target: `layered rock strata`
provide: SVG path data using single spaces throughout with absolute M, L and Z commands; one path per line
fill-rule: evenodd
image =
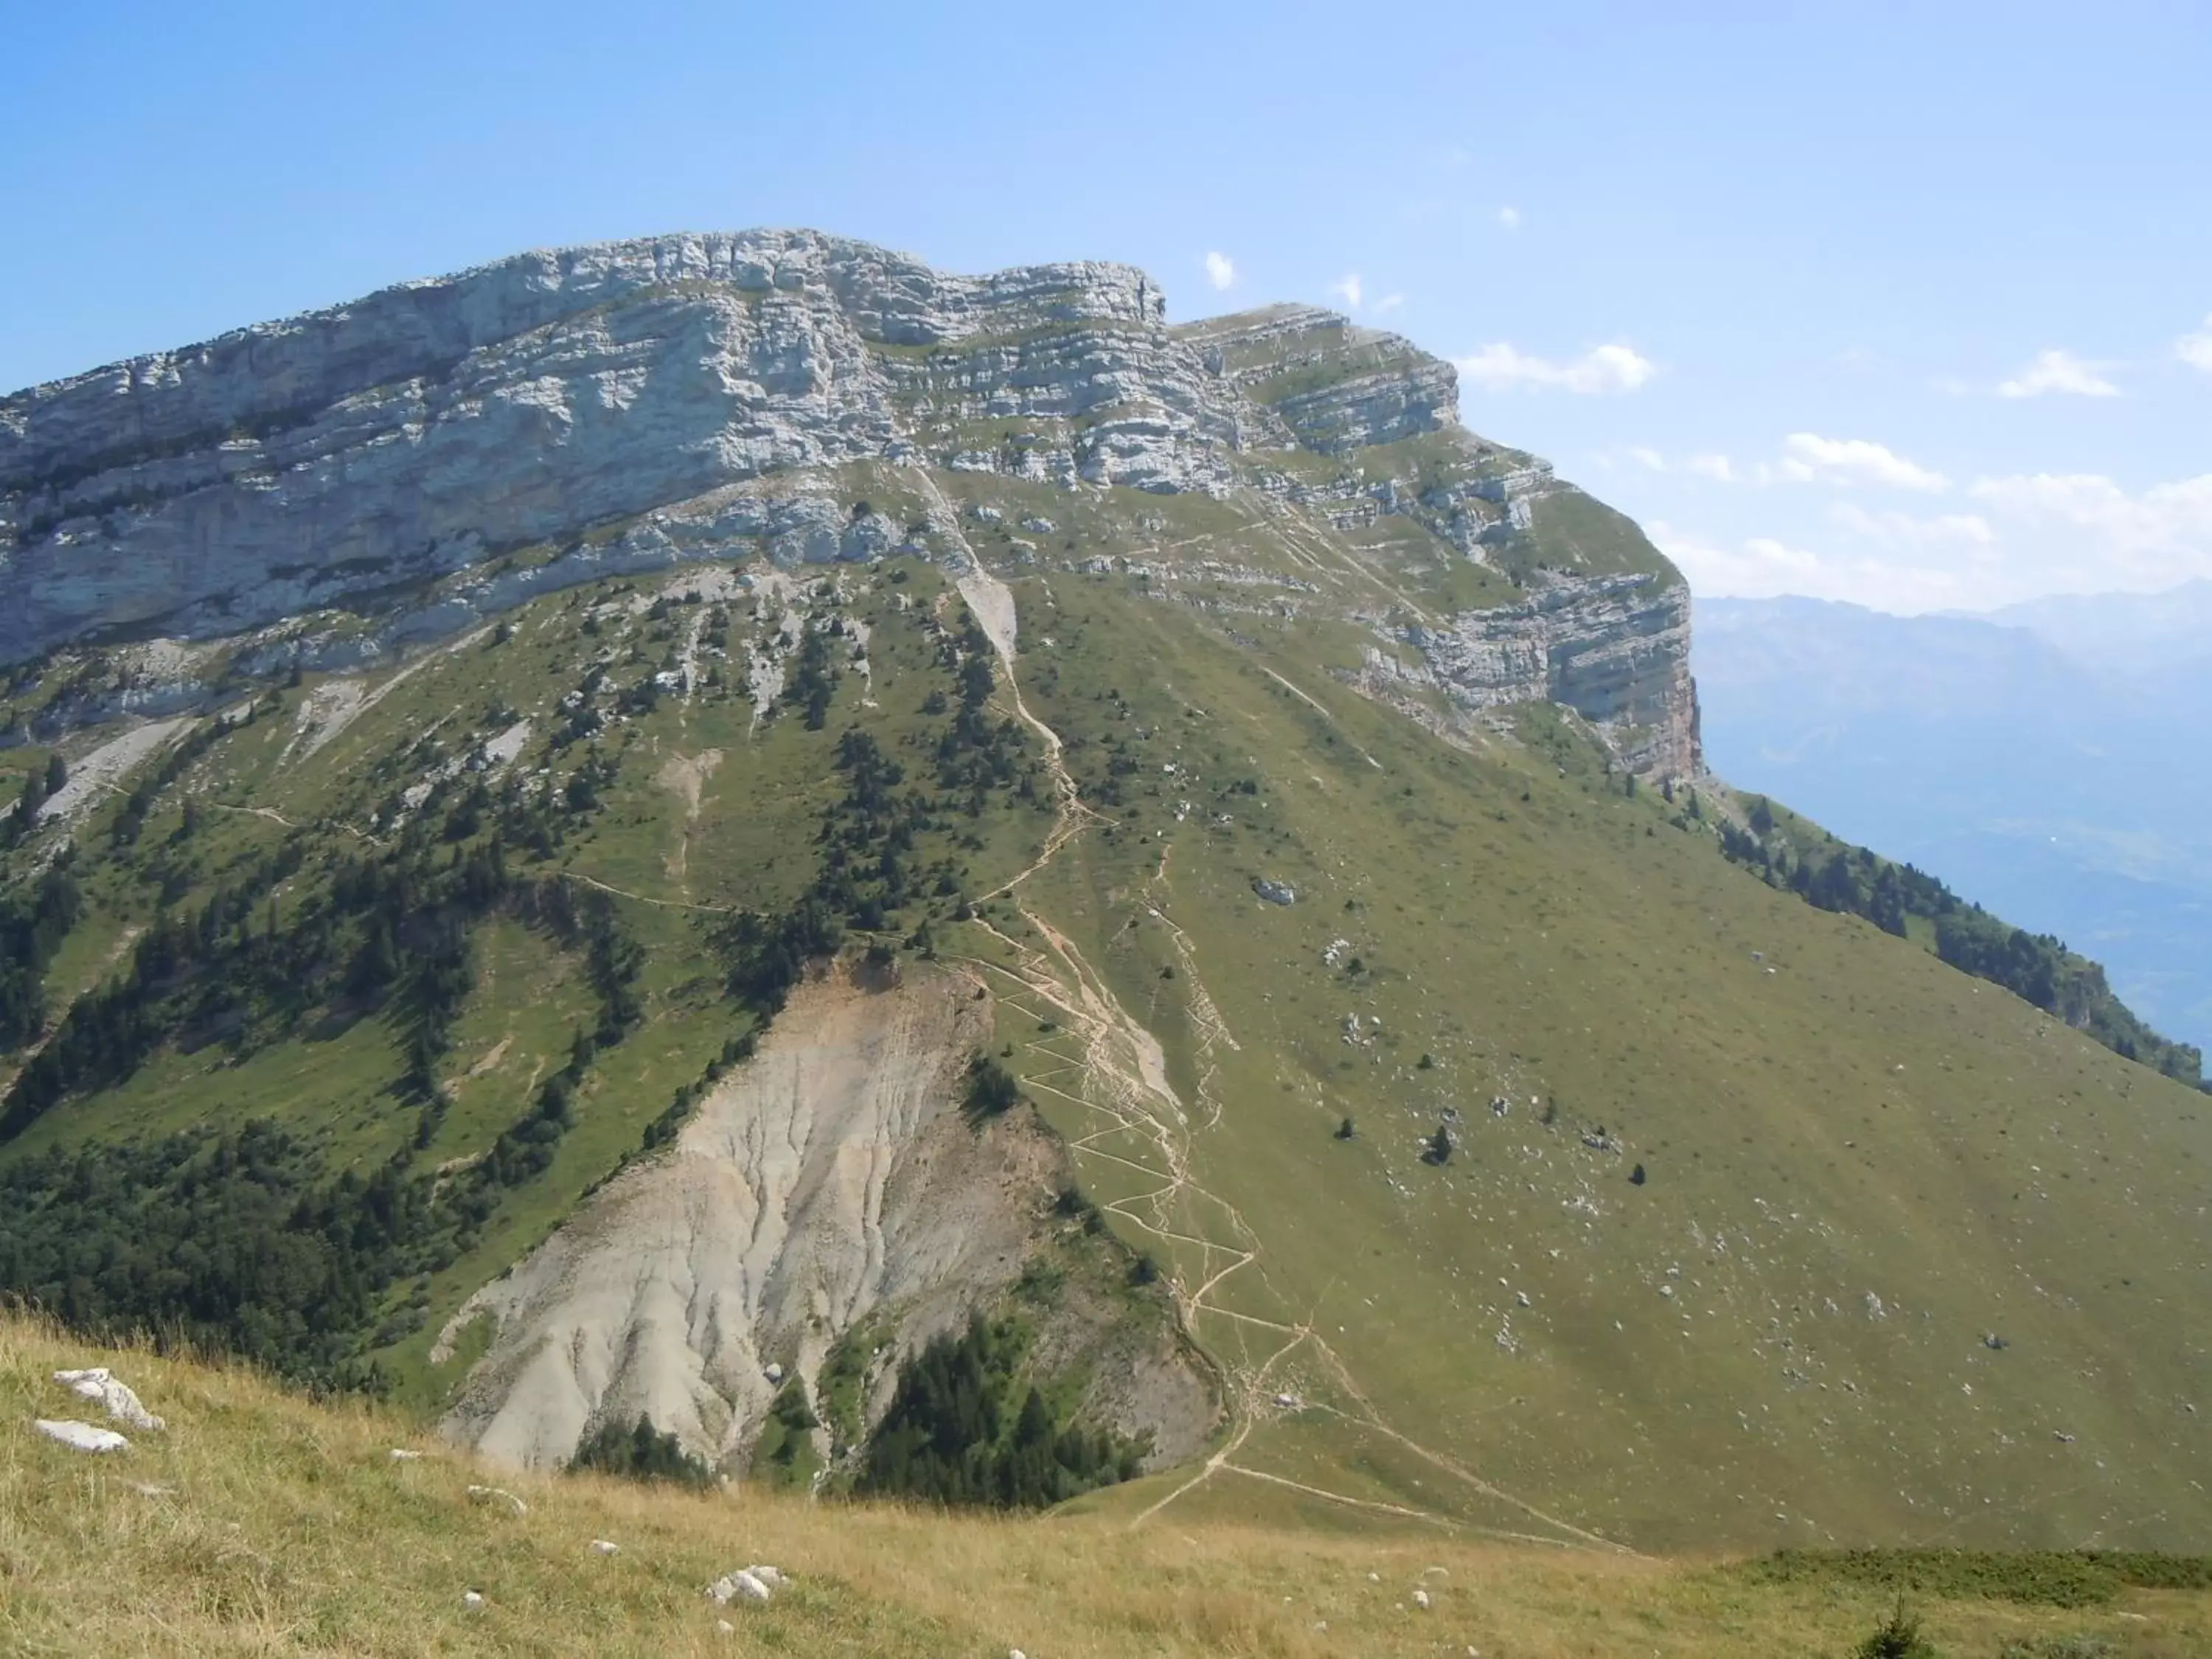
M 524 255 L 0 398 L 0 665 L 25 663 L 64 645 L 230 639 L 341 607 L 378 618 L 372 629 L 252 639 L 235 665 L 249 674 L 289 659 L 331 669 L 464 628 L 549 588 L 696 559 L 767 557 L 784 566 L 911 553 L 959 556 L 929 479 L 980 473 L 1058 488 L 1218 497 L 1244 491 L 1335 535 L 1403 518 L 1463 558 L 1537 562 L 1543 503 L 1576 494 L 1534 459 L 1486 443 L 1458 425 L 1455 371 L 1404 340 L 1310 307 L 1286 306 L 1170 328 L 1160 290 L 1133 267 L 1096 262 L 1032 266 L 980 277 L 940 274 L 907 255 L 806 231 L 662 237 Z M 1468 664 L 1439 671 L 1477 700 L 1504 686 L 1542 689 L 1674 726 L 1644 747 L 1662 763 L 1695 752 L 1686 692 L 1686 623 L 1628 629 L 1642 644 L 1625 647 L 1608 606 L 1549 596 L 1522 616 L 1460 623 Z M 43 705 L 49 726 L 116 706 L 189 707 L 196 690 L 76 692 Z M 920 481 L 897 519 L 860 500 L 848 474 L 887 465 Z M 1555 673 L 1509 672 L 1489 660 L 1538 640 Z M 1679 585 L 1629 526 L 1656 594 Z
M 1688 671 L 1690 612 L 1687 588 L 1637 574 L 1584 581 L 1559 577 L 1545 582 L 1522 604 L 1459 614 L 1449 628 L 1408 627 L 1403 637 L 1420 651 L 1428 675 L 1458 706 L 1472 709 L 1547 700 L 1577 710 L 1606 737 L 1623 766 L 1635 773 L 1692 777 L 1702 769 L 1695 686 Z

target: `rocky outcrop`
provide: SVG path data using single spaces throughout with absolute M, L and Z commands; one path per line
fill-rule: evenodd
M 1234 432 L 1224 386 L 1166 331 L 1158 291 L 1130 267 L 1091 264 L 1033 267 L 979 279 L 942 276 L 902 255 L 805 232 L 670 238 L 531 255 L 37 388 L 0 402 L 0 538 L 11 544 L 0 659 L 17 660 L 67 640 L 136 630 L 193 637 L 231 632 L 366 592 L 404 588 L 514 550 L 552 545 L 733 483 L 868 458 L 973 465 L 978 420 L 1040 422 L 1040 472 L 1154 489 L 1220 488 Z
M 1314 307 L 1284 305 L 1192 325 L 1180 331 L 1266 414 L 1253 422 L 1255 439 L 1334 454 L 1456 426 L 1457 376 L 1449 364 L 1419 350 L 1401 337 L 1358 327 L 1342 316 Z
M 1136 269 L 1097 262 L 1029 267 L 979 278 L 940 274 L 904 255 L 811 232 L 660 237 L 526 256 L 107 368 L 0 399 L 0 544 L 9 547 L 0 662 L 88 638 L 219 637 L 332 604 L 402 593 L 468 567 L 596 550 L 641 516 L 734 486 L 870 459 L 1166 492 L 1224 492 L 1249 450 L 1299 446 L 1328 453 L 1451 426 L 1456 385 L 1449 365 L 1322 311 L 1291 307 L 1208 330 L 1170 330 L 1160 292 Z M 825 507 L 755 503 L 753 522 L 726 526 L 786 561 L 866 556 Z
M 1689 674 L 1690 595 L 1686 586 L 1636 574 L 1595 580 L 1551 578 L 1522 604 L 1459 615 L 1449 629 L 1408 628 L 1405 638 L 1419 649 L 1430 672 L 1454 701 L 1468 708 L 1548 700 L 1574 708 L 1605 734 L 1627 769 L 1646 775 L 1692 777 L 1702 770 L 1694 685 Z

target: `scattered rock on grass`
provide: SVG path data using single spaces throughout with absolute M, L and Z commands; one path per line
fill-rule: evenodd
M 165 1421 L 146 1411 L 134 1390 L 114 1376 L 107 1367 L 95 1367 L 80 1370 L 64 1370 L 53 1372 L 53 1380 L 85 1399 L 100 1402 L 112 1418 L 141 1430 L 157 1431 L 165 1429 Z
M 604 1556 L 611 1556 L 619 1553 L 620 1547 L 612 1541 L 603 1540 L 592 1540 L 589 1547 L 592 1553 Z
M 503 1489 L 485 1486 L 471 1485 L 467 1489 L 469 1498 L 477 1504 L 506 1506 L 516 1517 L 528 1514 L 527 1504 L 517 1496 Z
M 769 1584 L 749 1568 L 729 1573 L 708 1588 L 708 1594 L 718 1606 L 726 1606 L 737 1600 L 763 1605 L 770 1600 L 771 1591 Z
M 46 1437 L 75 1449 L 92 1453 L 107 1453 L 127 1449 L 130 1443 L 125 1437 L 117 1431 L 75 1420 L 34 1419 L 34 1429 Z
M 1266 878 L 1256 878 L 1253 883 L 1254 890 L 1259 897 L 1268 902 L 1286 907 L 1295 903 L 1297 897 L 1296 890 L 1288 884 Z

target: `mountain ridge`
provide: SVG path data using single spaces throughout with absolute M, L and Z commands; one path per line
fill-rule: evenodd
M 1628 522 L 1586 526 L 1587 501 L 1535 460 L 1463 434 L 1452 368 L 1403 341 L 1311 307 L 1279 307 L 1168 328 L 1160 290 L 1134 268 L 1092 263 L 1019 268 L 992 277 L 943 277 L 902 255 L 808 231 L 653 238 L 520 256 L 171 353 L 154 354 L 0 399 L 0 534 L 15 543 L 0 658 L 20 665 L 77 639 L 242 637 L 248 668 L 341 666 L 459 630 L 538 592 L 751 544 L 783 565 L 860 560 L 897 549 L 961 559 L 958 528 L 906 475 L 931 470 L 1244 500 L 1322 512 L 1340 529 L 1405 519 L 1469 558 L 1522 575 L 1553 572 L 1570 608 L 1583 575 L 1649 577 L 1657 646 L 1595 690 L 1594 717 L 1651 734 L 1630 746 L 1638 769 L 1697 769 L 1680 579 Z M 1532 625 L 1519 661 L 1464 657 L 1442 676 L 1494 702 L 1537 685 L 1571 703 L 1580 696 L 1572 665 L 1547 662 L 1553 629 Z M 284 617 L 341 605 L 386 611 L 381 629 L 285 634 Z M 896 519 L 818 475 L 884 467 L 908 512 Z M 1382 479 L 1328 465 L 1335 456 L 1405 448 Z M 190 705 L 198 689 L 177 684 L 137 700 L 142 711 Z

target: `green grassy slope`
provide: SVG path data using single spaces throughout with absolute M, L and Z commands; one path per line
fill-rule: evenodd
M 1085 1659 L 1425 1655 L 1469 1649 L 1541 1659 L 1641 1659 L 1654 1650 L 1736 1659 L 1848 1652 L 1894 1605 L 1887 1586 L 1843 1577 L 1488 1545 L 1401 1527 L 1366 1534 L 1227 1525 L 1138 1529 L 1080 1515 L 1024 1524 L 876 1504 L 814 1504 L 744 1486 L 704 1496 L 592 1476 L 517 1476 L 420 1443 L 393 1414 L 282 1393 L 252 1375 L 137 1352 L 107 1353 L 21 1320 L 0 1321 L 0 1630 L 10 1651 L 42 1654 L 256 1655 L 683 1655 L 764 1651 L 804 1656 L 1035 1652 Z M 1938 1581 L 1911 1597 L 1940 1652 L 1963 1659 L 2000 1659 L 2012 1643 L 2064 1638 L 2107 1645 L 2026 1649 L 2021 1659 L 2094 1651 L 2122 1659 L 2178 1659 L 2212 1641 L 2212 1601 L 2201 1589 L 2129 1588 L 2086 1606 L 2020 1601 Z M 51 1370 L 112 1363 L 170 1425 L 108 1459 L 90 1460 L 36 1436 L 29 1420 L 76 1407 Z M 719 1609 L 701 1592 L 724 1572 L 768 1560 L 793 1581 L 766 1606 Z M 528 1510 L 471 1500 L 470 1486 L 512 1489 Z M 394 1462 L 395 1445 L 424 1455 Z
M 953 506 L 998 509 L 969 539 L 1012 587 L 1022 651 L 992 696 L 993 721 L 1025 716 L 1010 779 L 922 832 L 914 896 L 879 921 L 886 944 L 916 930 L 998 987 L 998 1038 L 1122 1238 L 1163 1266 L 1194 1332 L 1230 1372 L 1237 1409 L 1214 1456 L 1183 1474 L 1089 1501 L 1115 1514 L 1309 1518 L 1471 1529 L 1604 1548 L 1826 1542 L 2191 1543 L 2212 1517 L 2196 1477 L 2211 1363 L 2188 1316 L 2205 1264 L 2205 1101 L 1858 919 L 1818 913 L 1722 859 L 1714 836 L 1648 792 L 1628 799 L 1571 718 L 1532 708 L 1505 729 L 1446 719 L 1418 686 L 1394 709 L 1351 689 L 1376 626 L 1510 596 L 1512 572 L 1468 564 L 1412 519 L 1333 535 L 1249 497 L 1168 499 L 959 476 L 944 481 Z M 962 614 L 936 568 L 902 559 L 820 579 L 807 610 L 864 623 L 870 676 L 845 661 L 817 732 L 791 708 L 757 730 L 742 685 L 754 599 L 732 595 L 722 656 L 698 629 L 693 695 L 636 693 L 691 652 L 702 571 L 556 594 L 361 684 L 259 688 L 264 713 L 218 737 L 154 798 L 135 843 L 112 844 L 113 794 L 73 829 L 87 913 L 48 970 L 52 1006 L 122 971 L 131 939 L 295 845 L 299 867 L 258 895 L 249 929 L 311 910 L 343 859 L 437 816 L 433 859 L 485 844 L 489 827 L 450 835 L 470 782 L 559 797 L 557 845 L 509 854 L 515 879 L 603 895 L 635 955 L 641 1023 L 591 1058 L 547 1170 L 497 1191 L 489 1213 L 426 1242 L 377 1297 L 375 1356 L 413 1407 L 434 1407 L 475 1355 L 428 1358 L 445 1316 L 539 1239 L 757 1016 L 723 994 L 730 913 L 781 914 L 823 873 L 818 834 L 847 785 L 834 760 L 848 729 L 922 774 L 957 692 L 941 635 Z M 325 1169 L 371 1172 L 411 1145 L 425 1118 L 404 1089 L 413 1030 L 395 1006 L 334 994 L 312 1009 L 173 1030 L 126 1079 L 64 1098 L 0 1149 L 0 1175 L 50 1150 L 265 1114 L 302 1136 Z M 514 902 L 471 926 L 471 974 L 435 1062 L 449 1104 L 408 1168 L 458 1192 L 538 1098 L 601 1004 L 586 949 Z M 1643 545 L 1580 496 L 1560 526 L 1589 568 L 1638 568 Z M 561 744 L 568 699 L 602 658 L 599 732 Z M 378 699 L 309 753 L 318 720 L 361 688 Z M 526 716 L 521 752 L 481 774 L 469 757 Z M 612 770 L 586 808 L 565 793 L 593 748 Z M 9 855 L 20 884 L 58 842 L 48 829 Z M 410 805 L 407 793 L 458 760 L 445 793 Z M 1421 1153 L 1449 1113 L 1452 1156 L 1439 1166 Z M 1048 732 L 1061 744 L 1074 803 L 1061 805 Z M 1297 890 L 1287 908 L 1257 896 L 1261 878 Z
M 1709 837 L 1674 828 L 1659 800 L 1608 793 L 1594 756 L 1562 769 L 1524 748 L 1456 752 L 1334 685 L 1326 638 L 1240 618 L 1247 651 L 1225 653 L 1201 623 L 1106 580 L 1033 595 L 1056 641 L 1022 671 L 1097 799 L 1127 757 L 1119 807 L 1024 892 L 1164 1049 L 1184 1119 L 1132 1131 L 1128 1103 L 1093 1081 L 1044 1097 L 1132 1228 L 1172 1256 L 1202 1337 L 1243 1365 L 1256 1405 L 1250 1436 L 1190 1498 L 1265 1505 L 1283 1491 L 1236 1468 L 1499 1528 L 1558 1535 L 1562 1522 L 1645 1544 L 1898 1537 L 2033 1541 L 2201 1536 L 2207 1500 L 2192 1480 L 2208 1358 L 2185 1319 L 2203 1260 L 2204 1100 L 2114 1056 L 2025 1005 L 1856 920 L 1818 915 L 1723 863 Z M 1033 1076 L 1057 1087 L 1079 1043 L 1030 1024 Z M 1456 1109 L 1458 1150 L 1443 1168 L 1421 1164 L 1422 1138 Z M 1287 909 L 1255 897 L 1260 876 L 1297 888 Z M 1219 1016 L 1212 1041 L 1194 1001 L 1201 987 Z

